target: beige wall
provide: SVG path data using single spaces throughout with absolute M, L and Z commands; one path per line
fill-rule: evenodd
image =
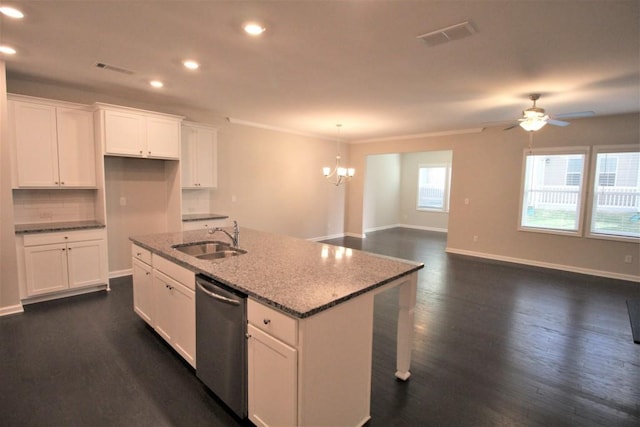
M 500 128 L 489 128 L 481 133 L 355 144 L 349 146 L 350 164 L 361 169 L 365 166 L 367 156 L 374 154 L 446 150 L 453 150 L 453 170 L 447 251 L 491 258 L 635 280 L 640 280 L 639 245 L 634 243 L 517 231 L 519 198 L 523 150 L 528 146 L 528 134 L 520 129 L 504 131 Z M 548 126 L 535 134 L 534 147 L 548 147 L 639 144 L 640 114 L 622 115 L 575 120 L 566 128 Z M 356 176 L 349 186 L 346 231 L 357 236 L 363 232 L 363 176 Z M 633 263 L 624 264 L 624 257 L 629 254 L 634 256 Z M 473 241 L 473 235 L 478 235 L 478 242 Z M 464 198 L 469 198 L 469 204 L 465 205 Z
M 419 166 L 423 164 L 451 164 L 452 156 L 452 151 L 428 151 L 430 152 L 408 153 L 402 154 L 402 175 L 400 212 L 401 224 L 411 227 L 428 229 L 438 231 L 447 231 L 448 227 L 448 220 L 449 216 L 448 212 L 440 212 L 420 210 L 416 210 L 417 196 L 418 174 Z
M 16 248 L 11 183 L 11 169 L 9 141 L 7 135 L 7 103 L 5 77 L 5 62 L 0 60 L 0 315 L 22 311 L 19 295 Z
M 397 154 L 369 155 L 366 160 L 366 169 L 357 172 L 365 175 L 363 219 L 363 227 L 365 231 L 387 228 L 399 224 L 399 211 L 402 169 L 401 164 L 401 156 Z

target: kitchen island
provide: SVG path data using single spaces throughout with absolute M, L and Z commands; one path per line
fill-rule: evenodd
M 162 264 L 172 263 L 196 274 L 203 274 L 231 288 L 248 295 L 249 381 L 249 418 L 257 425 L 363 425 L 369 418 L 373 324 L 373 298 L 375 294 L 392 287 L 399 287 L 399 302 L 396 376 L 405 381 L 409 376 L 413 331 L 413 312 L 416 298 L 417 274 L 424 264 L 370 254 L 365 252 L 242 228 L 238 247 L 247 253 L 218 260 L 203 260 L 180 252 L 175 246 L 204 241 L 230 241 L 224 233 L 202 230 L 131 237 L 132 242 Z M 276 357 L 260 370 L 261 363 L 272 355 L 285 355 L 291 369 L 278 370 Z M 271 387 L 264 382 L 272 381 Z

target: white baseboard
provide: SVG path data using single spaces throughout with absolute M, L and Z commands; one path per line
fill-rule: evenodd
M 402 226 L 399 224 L 391 224 L 383 226 L 368 228 L 364 230 L 364 234 L 366 235 L 366 233 L 371 232 L 379 231 L 396 228 Z
M 133 273 L 132 267 L 131 269 L 127 269 L 115 271 L 110 271 L 109 273 L 109 277 L 110 279 L 115 278 L 132 275 Z
M 366 234 L 349 233 L 345 233 L 345 236 L 350 237 L 359 238 L 363 239 L 366 238 Z
M 636 282 L 640 282 L 640 276 L 624 274 L 599 270 L 578 267 L 537 261 L 510 257 L 485 253 L 458 249 L 447 247 L 446 250 L 447 253 L 462 255 L 487 259 L 525 265 L 583 274 L 614 279 Z
M 40 302 L 64 298 L 74 296 L 90 293 L 102 291 L 110 291 L 108 284 L 100 284 L 83 288 L 78 288 L 65 291 L 35 296 L 23 299 L 22 303 L 26 305 Z
M 444 233 L 448 233 L 448 229 L 446 228 L 441 228 L 426 226 L 422 226 L 407 224 L 398 224 L 397 227 L 404 228 L 414 229 L 418 230 L 429 231 Z
M 17 304 L 12 306 L 2 307 L 0 309 L 0 317 L 5 316 L 16 314 L 19 314 L 24 312 L 23 305 L 21 304 Z
M 315 242 L 333 239 L 340 238 L 344 237 L 346 235 L 343 233 L 338 233 L 340 234 L 336 234 L 318 237 L 310 238 L 306 239 L 306 240 Z

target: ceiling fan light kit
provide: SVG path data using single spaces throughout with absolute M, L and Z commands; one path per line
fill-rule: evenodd
M 520 127 L 529 132 L 534 132 L 540 130 L 547 124 L 563 127 L 569 125 L 569 122 L 553 119 L 548 115 L 546 113 L 545 109 L 536 106 L 536 101 L 540 98 L 540 94 L 532 94 L 528 97 L 533 102 L 533 106 L 522 111 L 522 117 L 518 120 Z M 516 126 L 515 124 L 503 130 L 509 130 Z M 584 112 L 582 113 L 577 113 L 576 117 L 581 117 L 577 114 L 584 114 L 588 112 Z M 589 115 L 593 115 L 593 112 L 589 112 Z M 568 114 L 564 116 L 572 116 Z

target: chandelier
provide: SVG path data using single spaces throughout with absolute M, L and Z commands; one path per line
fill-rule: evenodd
M 340 139 L 339 139 L 341 124 L 337 124 L 336 153 L 337 151 L 335 166 L 332 170 L 330 167 L 323 167 L 323 174 L 328 181 L 333 185 L 338 186 L 345 182 L 349 180 L 354 176 L 355 172 L 355 168 L 348 168 L 340 166 L 340 160 L 341 158 L 339 149 Z

